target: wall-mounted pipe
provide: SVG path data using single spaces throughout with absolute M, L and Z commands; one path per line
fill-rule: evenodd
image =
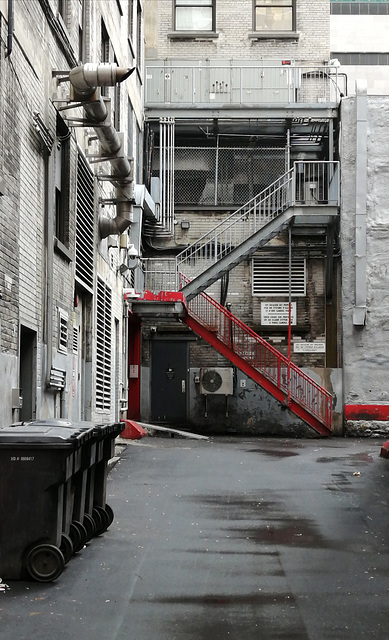
M 128 227 L 132 221 L 131 217 L 133 198 L 133 187 L 132 166 L 129 160 L 123 153 L 123 140 L 114 127 L 109 118 L 109 113 L 104 99 L 96 94 L 97 87 L 113 86 L 124 81 L 135 69 L 118 67 L 115 63 L 109 63 L 97 64 L 89 63 L 72 69 L 69 73 L 69 79 L 75 93 L 73 99 L 82 102 L 89 125 L 95 129 L 96 135 L 99 140 L 104 157 L 110 161 L 112 169 L 112 182 L 116 185 L 117 214 L 115 218 L 99 218 L 99 229 L 100 237 L 104 238 L 110 235 L 123 233 Z
M 14 9 L 13 0 L 8 0 L 8 23 L 7 46 L 7 50 L 5 56 L 5 58 L 9 57 L 12 52 L 13 44 L 14 17 Z

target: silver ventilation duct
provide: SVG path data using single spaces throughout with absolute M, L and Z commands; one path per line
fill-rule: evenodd
M 133 184 L 132 168 L 129 160 L 124 154 L 123 141 L 110 120 L 110 114 L 102 97 L 96 93 L 97 87 L 112 86 L 127 79 L 134 69 L 119 67 L 114 63 L 104 63 L 100 64 L 89 63 L 73 68 L 69 73 L 69 79 L 74 91 L 73 99 L 83 103 L 84 110 L 89 124 L 94 128 L 102 150 L 102 154 L 111 164 L 112 169 L 111 180 L 116 187 L 116 210 L 117 214 L 115 218 L 99 218 L 99 229 L 100 237 L 104 238 L 110 235 L 123 233 L 132 222 Z

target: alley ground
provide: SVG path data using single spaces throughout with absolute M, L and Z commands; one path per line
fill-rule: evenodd
M 108 501 L 115 511 L 115 520 L 110 529 L 73 557 L 56 583 L 9 582 L 9 588 L 0 593 L 0 640 L 54 640 L 82 638 L 88 640 L 354 640 L 364 638 L 387 640 L 389 634 L 389 461 L 379 457 L 382 441 L 349 439 L 309 440 L 214 438 L 208 442 L 173 438 L 149 437 L 128 445 L 108 478 Z

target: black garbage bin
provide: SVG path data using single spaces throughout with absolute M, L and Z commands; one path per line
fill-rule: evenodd
M 73 423 L 65 419 L 32 420 L 27 425 L 49 425 L 54 428 L 75 430 L 84 433 L 83 444 L 73 455 L 73 471 L 64 485 L 63 515 L 62 526 L 61 549 L 67 563 L 73 554 L 81 550 L 88 541 L 92 538 L 105 532 L 113 521 L 114 517 L 112 509 L 106 502 L 106 487 L 108 472 L 108 462 L 114 456 L 115 438 L 124 430 L 124 423 L 94 424 L 90 422 Z
M 108 471 L 108 462 L 114 456 L 115 444 L 115 438 L 125 429 L 125 424 L 121 422 L 119 423 L 114 423 L 95 425 L 94 430 L 94 439 L 96 446 L 94 463 L 89 470 L 87 485 L 85 507 L 85 518 L 91 517 L 95 524 L 95 528 L 94 535 L 100 535 L 105 532 L 112 523 L 114 518 L 114 514 L 112 509 L 106 500 L 106 491 Z
M 93 429 L 54 425 L 47 423 L 32 422 L 0 429 L 0 465 L 1 471 L 0 496 L 0 578 L 9 580 L 31 578 L 45 583 L 55 579 L 61 574 L 65 564 L 65 558 L 62 549 L 66 486 L 72 479 L 79 465 L 84 446 L 92 437 Z

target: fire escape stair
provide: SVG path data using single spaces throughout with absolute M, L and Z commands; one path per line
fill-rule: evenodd
M 135 314 L 141 315 L 168 315 L 179 319 L 249 377 L 322 436 L 331 435 L 333 396 L 288 359 L 211 297 L 203 291 L 244 260 L 301 217 L 301 207 L 294 196 L 295 168 L 282 176 L 266 189 L 176 257 L 176 276 L 179 291 L 160 291 L 157 295 L 147 290 L 133 306 Z M 337 213 L 337 203 L 331 200 L 332 207 L 321 208 L 320 215 L 314 216 L 315 224 L 327 225 Z
M 313 381 L 310 377 L 230 312 L 206 294 L 202 294 L 187 304 L 187 312 L 181 319 L 186 325 L 246 375 L 268 392 L 286 408 L 304 421 L 321 436 L 330 436 L 332 431 L 332 395 L 322 387 Z
M 225 274 L 250 256 L 260 248 L 267 244 L 273 238 L 286 229 L 294 217 L 294 207 L 288 207 L 256 232 L 249 236 L 241 243 L 230 250 L 231 251 L 219 259 L 201 273 L 186 284 L 181 289 L 185 295 L 186 299 L 190 300 L 206 289 Z

